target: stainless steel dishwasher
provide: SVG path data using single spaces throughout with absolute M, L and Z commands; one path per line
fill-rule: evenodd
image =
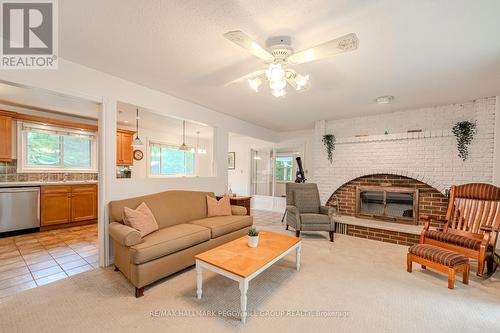
M 16 231 L 27 229 L 40 228 L 39 210 L 40 192 L 40 187 L 0 187 L 0 233 Z

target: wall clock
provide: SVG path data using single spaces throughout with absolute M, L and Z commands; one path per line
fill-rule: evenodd
M 142 160 L 144 156 L 142 151 L 138 149 L 137 149 L 133 151 L 133 155 L 134 159 L 138 161 Z

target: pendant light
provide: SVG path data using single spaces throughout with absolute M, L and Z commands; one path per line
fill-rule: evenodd
M 202 148 L 199 147 L 199 137 L 200 131 L 198 131 L 196 132 L 197 136 L 197 140 L 196 151 L 198 154 L 206 154 L 206 149 Z
M 138 123 L 139 119 L 138 108 L 136 110 L 136 136 L 133 142 L 132 146 L 136 148 L 144 147 L 143 146 L 143 144 L 140 138 L 139 137 L 139 130 Z
M 183 141 L 181 145 L 178 149 L 180 151 L 187 151 L 189 150 L 185 143 L 185 120 L 183 120 Z

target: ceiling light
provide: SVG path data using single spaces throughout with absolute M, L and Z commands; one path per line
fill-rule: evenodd
M 296 90 L 301 90 L 307 87 L 309 83 L 309 75 L 301 76 L 303 75 L 297 74 L 295 78 L 295 81 L 297 86 Z
M 279 90 L 273 90 L 272 92 L 273 96 L 278 97 L 282 97 L 286 95 L 286 91 L 283 89 Z
M 262 81 L 259 77 L 257 77 L 253 79 L 248 79 L 249 86 L 256 92 L 258 92 L 259 86 L 261 85 Z
M 139 118 L 138 113 L 138 107 L 136 110 L 136 136 L 134 140 L 132 145 L 134 148 L 138 148 L 143 147 L 143 144 L 139 137 L 139 131 L 138 122 Z
M 380 96 L 375 99 L 375 102 L 378 104 L 387 104 L 391 103 L 394 99 L 394 96 Z
M 187 151 L 189 150 L 185 143 L 185 120 L 183 120 L 183 141 L 181 145 L 182 146 L 179 146 L 178 150 L 181 151 Z
M 199 137 L 200 131 L 198 131 L 196 132 L 197 136 L 197 140 L 196 151 L 198 154 L 206 154 L 206 149 L 202 148 L 199 147 Z

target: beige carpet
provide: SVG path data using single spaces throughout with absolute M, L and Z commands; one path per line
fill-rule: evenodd
M 417 267 L 411 275 L 405 271 L 406 247 L 344 236 L 337 236 L 335 243 L 328 242 L 326 233 L 312 233 L 304 235 L 301 272 L 294 271 L 295 257 L 290 255 L 250 282 L 248 311 L 254 311 L 263 317 L 250 317 L 244 326 L 232 313 L 239 311 L 239 290 L 236 282 L 211 273 L 204 273 L 204 292 L 202 300 L 196 300 L 196 276 L 193 268 L 162 281 L 147 289 L 144 297 L 135 300 L 132 288 L 121 274 L 108 269 L 100 269 L 78 275 L 0 300 L 0 332 L 230 332 L 237 331 L 262 332 L 500 332 L 500 273 L 485 281 L 473 276 L 468 287 L 457 281 L 455 290 L 448 290 L 446 277 Z M 262 229 L 283 231 L 280 214 L 256 212 L 257 225 Z M 327 311 L 336 316 L 325 318 L 310 316 L 309 312 L 295 313 L 299 311 Z M 210 312 L 221 313 L 218 317 L 199 317 Z M 289 311 L 287 316 L 278 316 L 283 311 Z M 154 311 L 160 316 L 151 316 Z

